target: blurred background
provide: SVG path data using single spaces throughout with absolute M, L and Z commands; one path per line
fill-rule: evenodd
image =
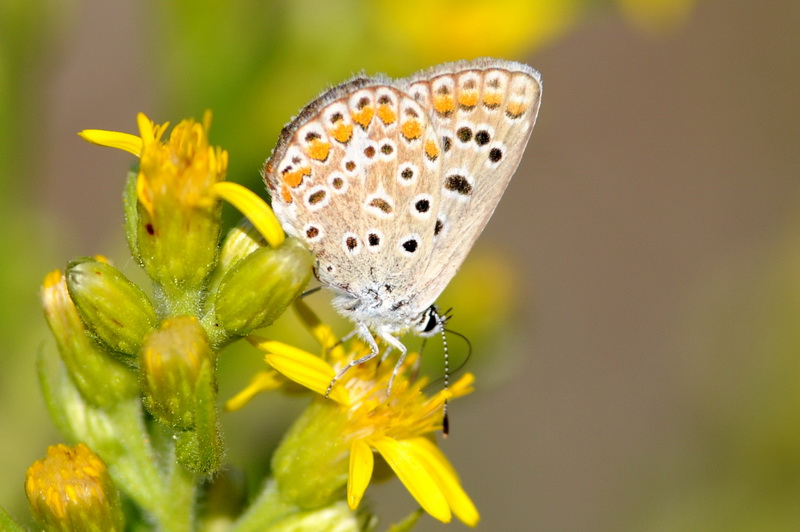
M 36 296 L 43 275 L 79 255 L 105 253 L 130 276 L 137 277 L 123 241 L 121 195 L 130 156 L 83 143 L 75 133 L 85 127 L 135 132 L 135 113 L 142 110 L 158 123 L 214 111 L 211 141 L 230 151 L 230 178 L 263 193 L 258 172 L 284 123 L 320 91 L 362 70 L 403 77 L 438 62 L 490 55 L 527 62 L 542 72 L 545 88 L 539 121 L 518 173 L 472 255 L 440 302 L 456 308 L 451 327 L 469 336 L 475 350 L 466 368 L 477 375 L 478 392 L 452 405 L 450 438 L 442 444 L 482 514 L 482 530 L 591 531 L 800 530 L 800 4 L 795 0 L 729 1 L 655 0 L 473 0 L 207 1 L 0 0 L 0 208 L 5 218 L 0 236 L 0 504 L 25 520 L 24 471 L 59 439 L 47 418 L 34 370 L 38 353 L 54 351 Z M 242 411 L 224 415 L 232 467 L 252 471 L 264 468 L 274 445 L 304 400 L 263 395 Z M 220 359 L 220 398 L 232 396 L 262 364 L 256 351 L 238 347 Z M 413 501 L 396 480 L 367 491 L 386 524 L 413 509 Z M 304 336 L 288 323 L 268 333 L 281 340 Z M 419 530 L 445 530 L 445 526 L 425 517 Z M 309 299 L 313 306 L 326 307 L 325 296 Z

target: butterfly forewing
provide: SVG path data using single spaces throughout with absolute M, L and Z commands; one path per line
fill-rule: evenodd
M 434 242 L 426 235 L 432 234 L 439 206 L 438 183 L 441 172 L 440 141 L 426 111 L 404 92 L 377 80 L 360 80 L 359 85 L 346 84 L 327 93 L 307 107 L 316 110 L 312 115 L 306 110 L 283 132 L 284 146 L 279 145 L 266 167 L 265 177 L 273 196 L 273 208 L 289 233 L 308 242 L 317 259 L 317 276 L 324 285 L 359 298 L 371 293 L 385 300 L 388 309 L 396 304 L 409 289 L 410 280 L 422 274 L 429 262 Z
M 443 161 L 440 183 L 441 204 L 432 238 L 434 242 L 433 257 L 423 275 L 417 278 L 413 289 L 419 308 L 425 308 L 434 302 L 455 274 L 491 216 L 519 163 L 535 123 L 541 95 L 541 84 L 538 72 L 522 64 L 503 61 L 485 60 L 471 63 L 458 63 L 435 69 L 410 82 L 407 91 L 430 110 L 443 146 Z

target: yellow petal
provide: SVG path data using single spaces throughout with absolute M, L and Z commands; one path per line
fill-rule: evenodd
M 368 444 L 363 440 L 358 439 L 354 441 L 350 451 L 349 472 L 347 494 L 348 505 L 350 509 L 355 510 L 358 506 L 370 481 L 372 475 L 374 463 L 374 459 L 372 450 Z
M 285 238 L 283 230 L 272 209 L 257 195 L 248 189 L 238 184 L 231 182 L 218 182 L 213 185 L 212 189 L 213 193 L 229 202 L 246 217 L 261 234 L 272 248 L 277 248 L 282 244 Z
M 474 385 L 475 378 L 472 373 L 466 373 L 454 383 L 450 386 L 449 390 L 452 398 L 460 397 L 468 394 L 474 391 Z
M 137 123 L 142 140 L 145 144 L 149 144 L 153 142 L 160 141 L 162 135 L 169 125 L 169 122 L 165 123 L 162 125 L 158 126 L 143 113 L 137 113 Z
M 259 371 L 252 379 L 248 386 L 226 402 L 223 408 L 227 411 L 235 411 L 240 409 L 248 403 L 253 397 L 259 393 L 276 389 L 280 387 L 282 383 L 274 370 Z
M 413 445 L 406 441 L 399 441 L 392 438 L 384 437 L 372 441 L 373 445 L 381 454 L 411 494 L 427 513 L 443 522 L 450 522 L 452 516 L 449 505 L 436 480 L 422 463 L 417 458 Z
M 425 466 L 429 473 L 433 476 L 452 510 L 461 521 L 470 526 L 476 526 L 480 518 L 478 511 L 469 497 L 461 486 L 455 470 L 445 456 L 437 446 L 427 438 L 420 437 L 412 439 L 406 441 L 417 460 Z
M 89 142 L 97 145 L 121 149 L 130 153 L 138 157 L 141 155 L 143 143 L 140 137 L 126 133 L 102 130 L 94 129 L 88 129 L 77 133 L 80 137 Z
M 328 387 L 335 375 L 333 367 L 322 359 L 301 349 L 276 341 L 271 341 L 255 336 L 251 336 L 247 339 L 261 350 L 268 352 L 265 358 L 266 362 L 275 369 L 290 379 L 322 395 L 326 393 Z M 329 397 L 340 404 L 349 404 L 349 396 L 343 387 L 333 387 Z

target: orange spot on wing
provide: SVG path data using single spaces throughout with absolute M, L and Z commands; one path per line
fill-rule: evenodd
M 292 203 L 292 197 L 289 189 L 285 183 L 281 188 L 281 195 L 283 199 L 286 203 Z
M 325 161 L 329 154 L 331 147 L 330 143 L 318 139 L 314 139 L 309 144 L 306 152 L 310 158 L 320 161 Z
M 516 102 L 512 101 L 507 105 L 506 111 L 509 115 L 516 118 L 522 115 L 526 111 L 528 106 L 523 102 L 516 101 Z
M 454 110 L 455 106 L 455 102 L 452 96 L 448 94 L 438 94 L 434 96 L 433 106 L 435 111 L 441 115 L 445 115 L 450 113 Z
M 304 177 L 310 175 L 311 171 L 310 167 L 306 166 L 298 169 L 298 170 L 286 172 L 282 174 L 282 179 L 284 183 L 290 187 L 294 188 L 298 186 L 302 183 Z
M 434 141 L 430 139 L 426 140 L 424 148 L 426 156 L 431 160 L 435 160 L 439 154 L 439 149 Z
M 470 108 L 475 106 L 479 100 L 479 96 L 477 92 L 473 90 L 474 91 L 469 91 L 461 92 L 458 97 L 458 102 L 461 106 Z
M 498 106 L 502 103 L 502 94 L 498 92 L 488 92 L 483 95 L 483 101 L 484 105 L 490 108 L 494 108 Z
M 378 116 L 384 124 L 389 125 L 395 122 L 397 116 L 393 109 L 389 105 L 383 104 L 378 107 Z
M 374 108 L 371 106 L 365 106 L 364 108 L 358 111 L 352 113 L 353 120 L 363 128 L 366 129 L 369 125 L 374 115 Z
M 330 130 L 331 136 L 336 140 L 341 143 L 345 143 L 349 141 L 352 136 L 353 128 L 353 124 L 346 124 L 340 121 L 335 127 Z
M 422 129 L 421 125 L 419 121 L 414 119 L 410 119 L 401 125 L 401 133 L 406 139 L 411 140 L 418 138 L 422 135 Z

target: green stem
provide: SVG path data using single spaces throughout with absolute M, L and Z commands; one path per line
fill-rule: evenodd
M 3 507 L 0 507 L 0 529 L 4 532 L 23 532 L 27 529 L 19 525 Z
M 270 479 L 257 499 L 251 505 L 235 524 L 231 532 L 259 532 L 267 529 L 270 524 L 283 517 L 292 513 L 299 511 L 299 508 L 282 500 L 275 481 Z
M 160 529 L 178 532 L 191 531 L 194 491 L 194 477 L 177 464 L 168 479 L 164 479 L 158 467 L 157 457 L 150 443 L 150 439 L 142 420 L 141 404 L 138 399 L 121 404 L 115 409 L 112 415 L 122 452 L 108 467 L 119 487 L 125 491 L 130 497 L 160 524 Z

